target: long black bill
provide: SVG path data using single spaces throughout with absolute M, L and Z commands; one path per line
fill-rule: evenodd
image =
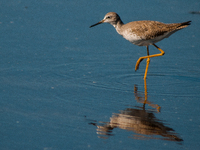
M 95 26 L 104 22 L 104 20 L 101 21 L 95 24 L 90 26 L 90 28 Z

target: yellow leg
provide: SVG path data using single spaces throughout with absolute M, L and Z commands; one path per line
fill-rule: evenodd
M 135 71 L 137 71 L 139 67 L 140 62 L 144 59 L 155 57 L 162 56 L 166 53 L 164 51 L 154 44 L 153 44 L 161 53 L 160 54 L 156 54 L 147 56 L 140 57 L 137 62 L 135 67 Z M 147 49 L 148 51 L 148 47 L 147 45 Z M 147 69 L 148 71 L 148 68 Z
M 144 77 L 144 81 L 146 79 L 149 65 L 150 61 L 150 58 L 147 58 L 146 67 Z M 147 56 L 149 56 L 149 49 L 147 45 Z
M 146 67 L 144 77 L 144 79 L 146 79 L 148 70 L 149 65 L 150 61 L 150 58 L 147 58 Z
M 147 88 L 146 79 L 144 79 L 144 91 L 145 99 L 144 104 L 148 103 L 147 102 Z

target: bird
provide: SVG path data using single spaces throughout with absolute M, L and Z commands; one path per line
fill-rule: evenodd
M 162 56 L 166 53 L 163 50 L 156 45 L 154 44 L 164 39 L 165 38 L 167 38 L 174 33 L 179 30 L 185 28 L 189 25 L 190 25 L 191 21 L 184 22 L 180 23 L 168 23 L 168 24 L 157 21 L 146 20 L 136 21 L 130 22 L 126 24 L 123 23 L 120 17 L 117 13 L 113 12 L 108 12 L 102 20 L 97 23 L 90 26 L 90 28 L 103 23 L 108 23 L 112 25 L 116 30 L 118 34 L 120 34 L 124 38 L 133 44 L 139 46 L 146 46 L 147 50 L 147 56 L 143 56 L 138 59 L 135 66 L 135 71 L 137 71 L 142 60 L 147 59 L 145 72 L 144 75 L 144 79 L 146 79 L 149 65 L 150 61 L 150 58 L 155 57 Z M 160 52 L 161 53 L 150 55 L 149 52 L 149 46 L 152 45 L 157 48 Z

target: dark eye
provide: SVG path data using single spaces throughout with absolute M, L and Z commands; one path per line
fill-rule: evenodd
M 107 17 L 106 19 L 110 19 L 112 17 L 108 16 Z

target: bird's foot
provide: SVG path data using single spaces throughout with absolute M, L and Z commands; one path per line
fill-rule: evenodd
M 144 58 L 139 58 L 136 63 L 135 67 L 135 71 L 137 71 L 139 69 L 139 65 L 143 59 Z

